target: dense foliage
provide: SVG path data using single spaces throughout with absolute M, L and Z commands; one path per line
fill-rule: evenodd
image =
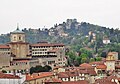
M 46 66 L 42 67 L 44 66 L 40 66 L 32 67 L 30 69 L 30 74 L 35 73 L 44 72 L 48 72 L 53 69 L 49 66 L 47 64 Z

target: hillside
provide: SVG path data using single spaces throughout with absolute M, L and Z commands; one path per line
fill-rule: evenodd
M 45 28 L 44 27 L 41 31 L 40 27 L 39 29 L 34 29 L 28 28 L 30 29 L 25 28 L 21 31 L 24 31 L 26 35 L 26 41 L 30 43 L 35 43 L 41 41 L 47 41 L 52 42 L 63 43 L 67 45 L 67 46 L 71 46 L 72 50 L 75 51 L 79 51 L 81 50 L 79 49 L 84 47 L 93 49 L 96 53 L 105 49 L 107 49 L 113 51 L 120 51 L 119 49 L 120 43 L 120 30 L 111 28 L 112 29 L 108 28 L 105 27 L 92 24 L 84 22 L 77 22 L 77 19 L 67 19 L 66 22 L 64 22 L 60 24 L 55 24 L 54 27 L 49 28 L 51 29 Z M 9 36 L 10 38 L 10 34 L 0 35 L 0 42 L 1 44 L 6 43 L 10 41 Z M 106 45 L 103 42 L 104 39 L 110 40 L 110 43 Z M 113 46 L 117 46 L 117 48 L 115 47 Z

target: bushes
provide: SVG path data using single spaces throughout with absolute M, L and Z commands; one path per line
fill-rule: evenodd
M 43 67 L 41 66 L 31 67 L 30 70 L 30 74 L 35 73 L 44 72 L 48 72 L 53 69 L 49 66 L 47 65 Z

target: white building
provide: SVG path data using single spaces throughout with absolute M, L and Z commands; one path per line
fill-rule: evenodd
M 63 44 L 59 44 L 53 43 L 55 44 L 51 43 L 43 42 L 42 43 L 32 44 L 31 46 L 31 50 L 32 52 L 31 53 L 33 58 L 37 58 L 42 59 L 43 62 L 44 60 L 44 63 L 51 66 L 56 65 L 64 66 L 66 63 L 67 62 L 65 56 L 65 45 Z
M 10 74 L 0 73 L 0 84 L 23 84 L 24 80 L 25 82 L 25 77 L 21 76 L 22 77 L 19 76 Z
M 109 44 L 110 42 L 111 41 L 107 38 L 104 38 L 103 40 L 103 44 Z

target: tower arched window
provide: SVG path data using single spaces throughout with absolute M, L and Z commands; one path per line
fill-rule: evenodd
M 19 36 L 19 40 L 21 40 L 21 36 Z

